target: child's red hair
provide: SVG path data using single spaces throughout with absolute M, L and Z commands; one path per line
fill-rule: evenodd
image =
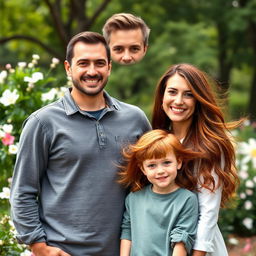
M 164 130 L 158 129 L 147 132 L 134 144 L 130 145 L 123 150 L 123 155 L 125 159 L 127 164 L 122 167 L 122 171 L 120 174 L 119 183 L 131 188 L 131 191 L 137 191 L 141 189 L 149 183 L 146 177 L 143 173 L 140 167 L 145 160 L 152 159 L 157 159 L 166 157 L 167 153 L 173 152 L 178 160 L 182 160 L 182 166 L 178 173 L 175 181 L 178 186 L 192 190 L 196 189 L 197 180 L 192 174 L 190 163 L 190 160 L 200 157 L 202 157 L 202 153 L 192 151 L 183 147 L 179 140 L 172 134 Z

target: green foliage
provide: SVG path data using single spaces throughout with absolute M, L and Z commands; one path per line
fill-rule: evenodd
M 25 245 L 22 245 L 18 244 L 15 238 L 15 229 L 11 220 L 9 216 L 8 215 L 4 215 L 0 220 L 0 256 L 4 256 L 8 255 L 15 256 L 31 256 L 31 252 L 27 251 Z

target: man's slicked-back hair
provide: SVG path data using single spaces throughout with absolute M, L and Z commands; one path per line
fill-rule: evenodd
M 108 19 L 103 27 L 102 31 L 105 38 L 108 44 L 110 42 L 110 38 L 111 34 L 113 31 L 122 30 L 129 30 L 136 29 L 140 28 L 142 32 L 143 36 L 143 41 L 145 46 L 148 46 L 148 42 L 150 31 L 150 30 L 146 23 L 141 18 L 129 13 L 117 13 L 112 16 Z
M 103 44 L 106 50 L 107 57 L 108 61 L 109 64 L 111 60 L 110 57 L 110 50 L 108 45 L 105 39 L 101 34 L 94 32 L 88 31 L 84 31 L 72 37 L 67 46 L 66 55 L 66 60 L 71 64 L 73 56 L 74 56 L 74 47 L 76 43 L 81 42 L 85 43 L 86 44 L 96 44 L 100 43 Z

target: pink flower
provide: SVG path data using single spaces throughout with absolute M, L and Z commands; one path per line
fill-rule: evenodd
M 246 243 L 243 249 L 243 253 L 244 251 L 246 253 L 251 251 L 252 250 L 252 246 L 251 239 L 246 239 Z
M 14 142 L 15 137 L 10 134 L 11 133 L 6 133 L 4 137 L 2 139 L 2 143 L 5 145 L 12 145 Z

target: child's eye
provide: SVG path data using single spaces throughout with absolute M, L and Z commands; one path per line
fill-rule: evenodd
M 157 165 L 155 164 L 148 164 L 147 167 L 151 169 L 155 167 Z
M 169 161 L 164 161 L 163 164 L 167 166 L 168 164 L 169 166 L 172 162 L 168 160 Z

